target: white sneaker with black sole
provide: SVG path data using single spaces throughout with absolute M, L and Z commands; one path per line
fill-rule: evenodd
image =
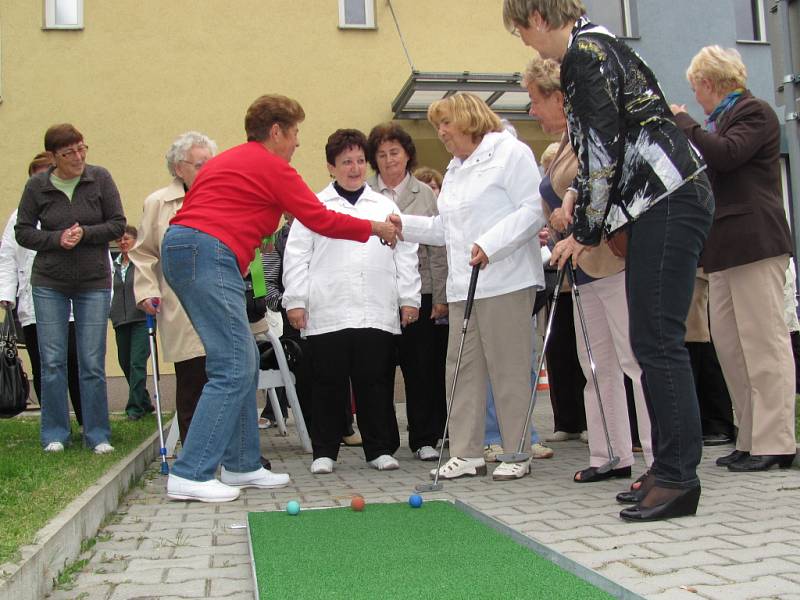
M 241 489 L 246 488 L 269 489 L 284 487 L 290 483 L 290 475 L 282 473 L 274 473 L 262 467 L 252 472 L 240 473 L 229 471 L 223 466 L 221 469 L 220 479 L 223 484 Z
M 530 473 L 530 458 L 525 461 L 516 463 L 502 462 L 494 471 L 492 476 L 493 480 L 508 480 L 519 479 Z
M 395 470 L 399 468 L 399 463 L 393 456 L 389 455 L 381 455 L 371 461 L 367 461 L 370 466 L 376 469 L 381 471 L 388 470 Z
M 239 489 L 225 484 L 215 479 L 201 482 L 189 480 L 170 473 L 167 483 L 167 495 L 170 499 L 177 500 L 186 500 L 212 503 L 227 502 L 235 500 L 239 497 Z
M 439 478 L 444 479 L 454 479 L 467 476 L 484 476 L 487 472 L 485 460 L 482 458 L 471 458 L 451 457 L 439 470 Z M 436 469 L 431 469 L 430 474 L 431 478 L 435 478 L 436 474 Z
M 436 449 L 431 446 L 422 446 L 415 451 L 416 458 L 422 461 L 433 461 L 438 459 L 440 455 Z

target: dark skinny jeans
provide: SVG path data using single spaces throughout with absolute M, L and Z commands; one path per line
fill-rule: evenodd
M 696 469 L 702 455 L 702 435 L 699 409 L 688 352 L 685 347 L 685 323 L 692 297 L 696 270 L 700 254 L 711 225 L 714 205 L 707 176 L 701 174 L 650 208 L 628 227 L 629 241 L 627 252 L 626 278 L 632 348 L 642 368 L 645 393 L 652 422 L 654 461 L 652 468 L 658 486 L 670 488 L 690 488 L 699 485 Z

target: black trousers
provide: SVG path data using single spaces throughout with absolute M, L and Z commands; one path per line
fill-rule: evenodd
M 422 294 L 418 321 L 404 327 L 401 336 L 394 336 L 397 343 L 399 363 L 404 379 L 410 448 L 413 452 L 423 446 L 435 446 L 442 433 L 446 416 L 446 403 L 441 392 L 441 384 L 444 380 L 444 376 L 439 369 L 437 363 L 436 326 L 430 318 L 432 307 L 432 294 Z
M 79 376 L 77 352 L 76 335 L 74 322 L 70 320 L 68 328 L 68 350 L 67 365 L 68 387 L 71 403 L 79 425 L 83 425 L 80 396 Z M 34 389 L 41 404 L 41 364 L 38 345 L 38 340 L 35 323 L 22 327 L 25 345 L 30 357 Z
M 712 342 L 687 342 L 685 345 L 688 350 L 700 409 L 701 426 L 703 435 L 722 434 L 735 438 L 735 430 L 733 418 L 732 401 Z
M 572 306 L 572 294 L 563 292 L 559 294 L 557 306 L 551 308 L 556 310 L 552 326 L 551 334 L 545 354 L 550 392 L 550 397 L 554 418 L 554 430 L 570 433 L 579 433 L 586 430 L 586 421 L 583 392 L 586 382 L 578 358 Z
M 178 420 L 180 437 L 182 444 L 185 442 L 193 415 L 195 411 L 204 386 L 208 380 L 205 367 L 205 356 L 202 356 L 174 363 L 176 379 L 176 408 Z
M 363 447 L 366 460 L 372 460 L 383 454 L 393 454 L 399 447 L 399 433 L 394 408 L 393 395 L 394 343 L 392 334 L 380 330 L 368 329 L 347 329 L 308 337 L 312 359 L 312 422 L 310 430 L 314 458 L 327 457 L 336 461 L 341 440 L 345 432 L 342 416 L 341 392 L 350 381 L 355 395 L 359 429 L 363 440 Z

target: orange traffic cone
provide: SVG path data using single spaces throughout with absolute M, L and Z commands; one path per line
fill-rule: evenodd
M 549 391 L 549 383 L 547 371 L 545 366 L 543 365 L 540 371 L 539 376 L 537 387 L 537 391 Z

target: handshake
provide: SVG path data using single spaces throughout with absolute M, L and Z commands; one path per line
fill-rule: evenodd
M 402 233 L 402 225 L 401 216 L 397 214 L 389 214 L 384 222 L 372 221 L 372 234 L 378 236 L 383 244 L 393 248 L 396 246 L 398 240 L 403 240 Z

